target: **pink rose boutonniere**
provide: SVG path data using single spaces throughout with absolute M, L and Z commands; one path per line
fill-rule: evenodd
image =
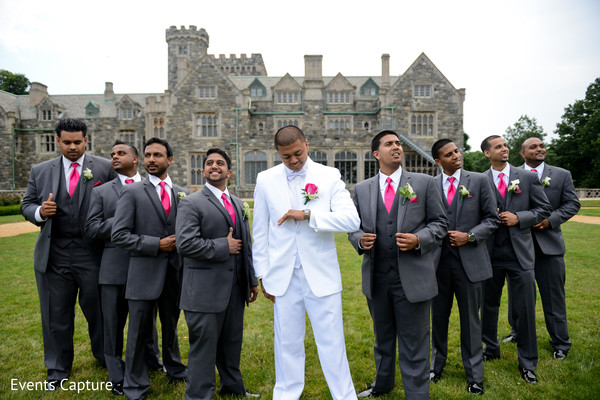
M 318 188 L 315 184 L 309 183 L 307 183 L 305 187 L 302 191 L 302 193 L 304 197 L 304 205 L 306 205 L 309 201 L 313 200 L 318 199 Z
M 508 192 L 511 194 L 521 194 L 522 192 L 519 186 L 520 182 L 520 180 L 518 179 L 516 180 L 511 181 L 511 183 L 508 187 Z

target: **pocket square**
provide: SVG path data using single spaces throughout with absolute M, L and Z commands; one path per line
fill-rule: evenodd
M 94 187 L 99 186 L 103 183 L 100 181 L 99 181 L 92 186 Z

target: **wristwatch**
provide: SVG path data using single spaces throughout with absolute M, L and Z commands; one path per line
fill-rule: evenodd
M 468 242 L 472 242 L 471 243 L 476 241 L 476 237 L 475 237 L 474 233 L 470 232 L 468 234 Z
M 307 209 L 302 210 L 304 211 L 304 220 L 309 220 L 310 216 L 310 211 L 311 210 Z

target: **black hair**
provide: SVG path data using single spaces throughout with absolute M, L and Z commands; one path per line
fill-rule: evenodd
M 114 141 L 113 147 L 117 145 L 125 145 L 129 147 L 132 151 L 134 155 L 139 157 L 138 151 L 136 147 L 126 142 L 125 142 L 118 139 Z
M 83 121 L 75 119 L 70 118 L 66 118 L 59 121 L 56 125 L 55 130 L 58 137 L 60 138 L 62 131 L 71 132 L 77 132 L 82 131 L 84 138 L 87 134 L 87 125 Z
M 156 143 L 162 145 L 166 148 L 167 152 L 167 157 L 173 157 L 173 150 L 172 148 L 166 140 L 155 137 L 153 137 L 146 141 L 145 145 L 144 146 L 144 150 L 145 152 L 145 148 L 152 144 Z
M 390 134 L 396 136 L 399 140 L 399 135 L 395 132 L 391 130 L 384 130 L 380 132 L 372 139 L 371 146 L 371 151 L 373 152 L 378 150 L 380 145 L 381 139 L 383 137 Z
M 277 131 L 274 137 L 274 145 L 276 150 L 280 146 L 287 146 L 292 144 L 299 140 L 303 143 L 307 142 L 306 141 L 306 137 L 301 129 L 294 125 L 286 125 Z
M 486 152 L 485 151 L 490 149 L 491 147 L 491 140 L 497 139 L 502 137 L 498 135 L 491 135 L 484 139 L 481 144 L 481 148 L 482 152 Z
M 446 138 L 442 138 L 437 141 L 432 145 L 431 152 L 432 156 L 435 160 L 440 158 L 440 154 L 439 153 L 442 147 L 443 147 L 450 143 L 455 143 L 450 139 Z
M 231 160 L 229 156 L 222 150 L 218 148 L 212 148 L 207 151 L 207 152 L 203 162 L 203 169 L 204 167 L 209 155 L 216 153 L 222 156 L 225 160 L 227 164 L 228 169 L 231 170 Z

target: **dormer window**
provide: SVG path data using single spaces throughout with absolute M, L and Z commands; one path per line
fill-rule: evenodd
M 86 116 L 89 117 L 94 117 L 98 115 L 100 110 L 98 106 L 94 103 L 90 101 L 86 107 Z
M 133 108 L 122 108 L 121 111 L 121 119 L 125 120 L 129 120 L 133 119 Z
M 300 93 L 298 92 L 278 92 L 276 96 L 276 103 L 279 104 L 299 104 L 300 98 Z
M 379 94 L 379 87 L 370 77 L 362 86 L 360 90 L 361 95 L 366 96 L 373 97 L 377 97 Z
M 250 91 L 250 96 L 253 97 L 265 97 L 266 95 L 266 89 L 264 85 L 257 79 L 255 79 L 250 85 L 249 87 Z
M 351 92 L 347 91 L 343 92 L 328 92 L 327 95 L 327 100 L 329 104 L 350 104 L 351 102 Z
M 43 121 L 51 121 L 52 119 L 52 110 L 50 109 L 44 109 L 40 110 L 40 119 Z

